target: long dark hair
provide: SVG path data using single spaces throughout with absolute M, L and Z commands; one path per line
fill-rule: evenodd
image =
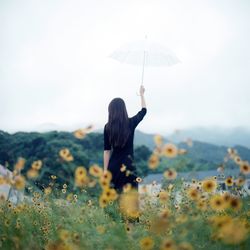
M 130 131 L 129 128 L 129 120 L 124 100 L 121 98 L 114 98 L 110 103 L 108 107 L 109 116 L 108 117 L 108 122 L 106 125 L 106 127 L 109 137 L 110 144 L 116 147 L 123 147 L 126 143 L 129 136 Z

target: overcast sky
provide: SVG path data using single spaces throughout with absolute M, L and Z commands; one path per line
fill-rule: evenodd
M 239 126 L 250 128 L 250 2 L 246 0 L 195 0 L 128 0 L 124 1 L 120 0 L 39 0 L 0 0 L 0 129 L 10 132 L 22 130 L 27 131 L 48 128 L 74 129 L 91 123 L 97 128 L 102 128 L 107 121 L 108 116 L 107 107 L 112 98 L 121 97 L 125 100 L 129 116 L 136 114 L 140 109 L 140 100 L 136 93 L 139 89 L 141 76 L 141 67 L 120 63 L 108 57 L 114 50 L 129 42 L 141 39 L 147 34 L 149 40 L 155 41 L 171 49 L 182 62 L 171 67 L 147 67 L 145 71 L 145 94 L 148 113 L 138 128 L 145 132 L 156 133 L 165 133 L 171 130 L 202 126 L 220 126 L 229 128 Z

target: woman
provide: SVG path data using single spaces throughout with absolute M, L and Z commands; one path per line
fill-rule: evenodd
M 134 158 L 133 146 L 134 134 L 135 129 L 147 112 L 144 95 L 145 90 L 143 86 L 141 86 L 140 89 L 141 105 L 141 109 L 134 117 L 128 118 L 126 107 L 123 99 L 119 98 L 114 98 L 110 103 L 108 107 L 109 116 L 108 117 L 108 123 L 105 124 L 104 129 L 104 172 L 108 170 L 112 173 L 112 177 L 111 184 L 117 191 L 119 193 L 123 192 L 123 187 L 126 183 L 130 183 L 133 188 L 138 188 L 138 182 L 136 181 L 137 175 L 135 165 L 133 164 Z

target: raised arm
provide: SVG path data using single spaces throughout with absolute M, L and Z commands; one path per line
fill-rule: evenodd
M 145 89 L 142 84 L 140 87 L 141 106 L 141 109 L 136 115 L 131 118 L 133 126 L 133 128 L 136 128 L 137 126 L 144 117 L 145 116 L 147 112 L 145 100 L 144 95 Z

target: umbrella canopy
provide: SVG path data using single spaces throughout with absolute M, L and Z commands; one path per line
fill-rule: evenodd
M 142 65 L 144 62 L 144 66 L 171 66 L 180 62 L 180 61 L 174 53 L 169 49 L 157 43 L 151 42 L 146 41 L 148 40 L 140 40 L 142 41 L 137 41 L 126 44 L 114 51 L 110 56 L 110 57 L 123 63 L 131 64 L 136 65 Z
M 142 65 L 142 83 L 143 85 L 144 71 L 144 66 L 171 66 L 176 64 L 180 62 L 176 55 L 169 49 L 159 44 L 154 42 L 149 42 L 146 38 L 145 40 L 141 40 L 128 43 L 122 46 L 113 52 L 110 57 L 120 62 L 135 65 Z

